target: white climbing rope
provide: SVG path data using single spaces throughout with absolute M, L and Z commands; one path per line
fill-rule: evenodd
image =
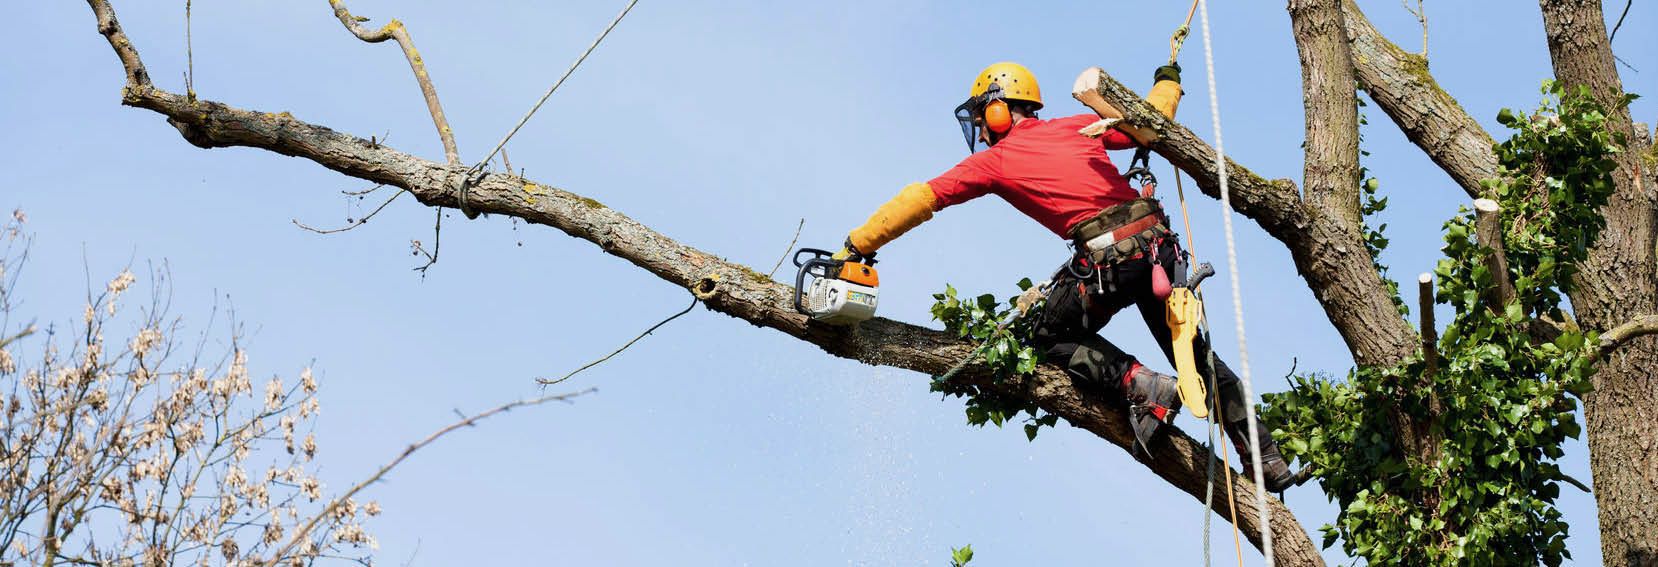
M 1223 223 L 1240 359 L 1241 374 L 1248 431 L 1247 440 L 1250 448 L 1263 552 L 1267 565 L 1274 565 L 1270 517 L 1266 501 L 1260 450 L 1257 432 L 1257 419 L 1254 409 L 1254 400 L 1242 308 L 1229 188 L 1222 141 L 1222 134 L 1213 58 L 1207 0 L 1199 0 L 1199 7 L 1208 85 L 1210 108 L 1215 138 L 1215 164 L 1218 174 L 1223 216 Z

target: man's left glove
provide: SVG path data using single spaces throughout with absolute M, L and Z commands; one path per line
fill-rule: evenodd
M 1157 68 L 1154 74 L 1154 83 L 1167 80 L 1177 83 L 1181 82 L 1180 74 L 1182 69 L 1177 63 L 1174 63 Z
M 1182 95 L 1182 89 L 1180 85 L 1180 68 L 1178 64 L 1170 64 L 1158 68 L 1154 74 L 1155 83 L 1146 98 L 1147 102 L 1169 119 L 1173 119 Z

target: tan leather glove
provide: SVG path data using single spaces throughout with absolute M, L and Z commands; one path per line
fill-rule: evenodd
M 932 217 L 935 198 L 932 189 L 925 183 L 913 183 L 906 186 L 893 198 L 883 205 L 861 226 L 853 230 L 848 237 L 848 243 L 860 254 L 867 255 L 875 253 L 879 248 Z
M 1182 94 L 1180 83 L 1167 80 L 1157 82 L 1146 97 L 1147 102 L 1167 118 L 1173 120 Z
M 1147 102 L 1167 118 L 1173 119 L 1181 97 L 1183 93 L 1180 83 L 1180 68 L 1177 63 L 1158 68 L 1154 74 L 1154 86 L 1146 97 Z

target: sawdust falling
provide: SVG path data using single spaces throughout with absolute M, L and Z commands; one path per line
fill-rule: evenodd
M 915 488 L 916 460 L 912 448 L 922 441 L 913 435 L 911 429 L 917 412 L 905 399 L 914 382 L 892 370 L 872 368 L 862 370 L 852 377 L 853 387 L 848 389 L 846 402 L 855 410 L 850 434 L 852 454 L 848 466 L 852 484 L 847 501 L 851 523 L 848 529 L 852 546 L 846 555 L 847 565 L 918 565 L 930 563 L 922 551 L 933 547 L 924 526 L 917 526 L 924 514 L 918 507 Z

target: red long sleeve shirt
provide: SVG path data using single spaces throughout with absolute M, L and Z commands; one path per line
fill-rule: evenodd
M 1068 238 L 1068 229 L 1103 209 L 1138 197 L 1108 157 L 1106 150 L 1128 149 L 1135 146 L 1133 139 L 1115 128 L 1097 140 L 1078 134 L 1077 130 L 1098 120 L 1095 115 L 1087 114 L 1049 120 L 1025 119 L 1018 122 L 1004 139 L 986 150 L 973 154 L 948 171 L 928 183 L 935 196 L 934 211 L 991 193 L 997 195 L 1062 238 Z

